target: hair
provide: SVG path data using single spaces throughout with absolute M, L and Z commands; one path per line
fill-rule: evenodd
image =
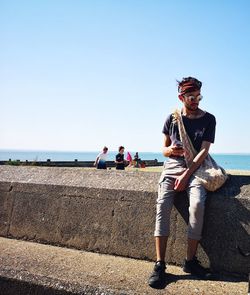
M 122 146 L 119 147 L 119 152 L 123 149 L 125 148 Z
M 182 91 L 183 85 L 184 87 L 186 83 L 187 85 L 187 83 L 192 85 L 193 87 L 191 88 L 195 89 L 200 90 L 202 86 L 202 82 L 197 79 L 193 77 L 185 77 L 180 81 L 176 80 L 177 82 L 178 88 L 178 92 L 181 93 Z M 187 91 L 188 93 L 188 90 Z
M 108 147 L 104 146 L 103 151 L 106 150 L 108 150 Z

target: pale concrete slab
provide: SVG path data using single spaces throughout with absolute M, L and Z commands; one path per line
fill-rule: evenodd
M 181 294 L 185 295 L 196 294 L 228 294 L 247 295 L 248 283 L 243 281 L 226 277 L 219 281 L 210 281 L 196 280 L 189 275 L 184 273 L 180 267 L 172 266 L 167 267 L 169 283 L 165 289 L 157 290 L 150 288 L 147 284 L 147 279 L 153 268 L 153 263 L 145 261 L 87 252 L 40 244 L 25 241 L 0 238 L 0 294 L 5 294 L 3 292 L 7 285 L 6 281 L 11 280 L 18 286 L 18 282 L 24 282 L 29 283 L 32 287 L 37 286 L 51 288 L 50 290 L 57 290 L 63 293 L 45 293 L 48 294 L 64 294 L 63 291 L 72 292 L 71 294 L 118 294 L 123 295 L 128 294 L 155 294 L 159 295 L 168 294 Z M 25 295 L 38 294 L 30 287 L 30 292 Z M 23 294 L 20 284 L 18 294 Z

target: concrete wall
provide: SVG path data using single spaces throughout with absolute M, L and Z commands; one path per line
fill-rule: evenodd
M 150 173 L 118 171 L 100 171 L 76 168 L 36 167 L 0 166 L 0 236 L 30 240 L 98 252 L 151 260 L 155 259 L 154 241 L 153 237 L 155 214 L 155 202 L 157 195 L 157 184 L 160 173 Z M 199 252 L 199 259 L 207 265 L 211 262 L 211 267 L 216 271 L 224 271 L 245 274 L 250 273 L 250 257 L 244 257 L 237 248 L 239 246 L 243 252 L 250 252 L 250 176 L 231 176 L 226 185 L 215 193 L 209 194 L 206 209 L 204 231 L 204 235 Z M 185 256 L 186 246 L 186 226 L 188 201 L 186 196 L 183 192 L 176 199 L 176 209 L 172 210 L 171 223 L 171 234 L 167 256 L 167 261 L 172 263 L 181 264 Z

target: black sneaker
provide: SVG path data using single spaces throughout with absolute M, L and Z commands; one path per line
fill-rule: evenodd
M 157 261 L 155 264 L 154 269 L 152 273 L 149 278 L 148 283 L 150 287 L 155 288 L 160 288 L 164 286 L 165 280 L 165 268 L 166 270 L 165 262 L 161 261 Z
M 196 256 L 194 256 L 194 257 L 192 260 L 188 261 L 185 259 L 184 264 L 183 271 L 187 273 L 191 273 L 191 274 L 196 276 L 199 278 L 204 279 L 209 278 L 210 274 L 208 270 L 201 265 L 199 260 L 198 260 Z

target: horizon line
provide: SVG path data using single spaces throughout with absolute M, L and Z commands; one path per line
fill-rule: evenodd
M 9 149 L 5 149 L 0 148 L 0 152 L 43 152 L 62 153 L 89 153 L 87 152 L 94 153 L 98 153 L 102 150 L 42 150 L 36 149 L 38 150 L 32 149 Z M 233 155 L 250 155 L 250 152 L 212 152 L 209 154 L 214 154 Z M 160 151 L 136 151 L 139 153 L 163 153 Z M 127 152 L 125 148 L 125 153 L 128 152 L 137 152 L 135 151 L 127 150 Z M 117 150 L 109 150 L 109 152 L 117 152 Z

